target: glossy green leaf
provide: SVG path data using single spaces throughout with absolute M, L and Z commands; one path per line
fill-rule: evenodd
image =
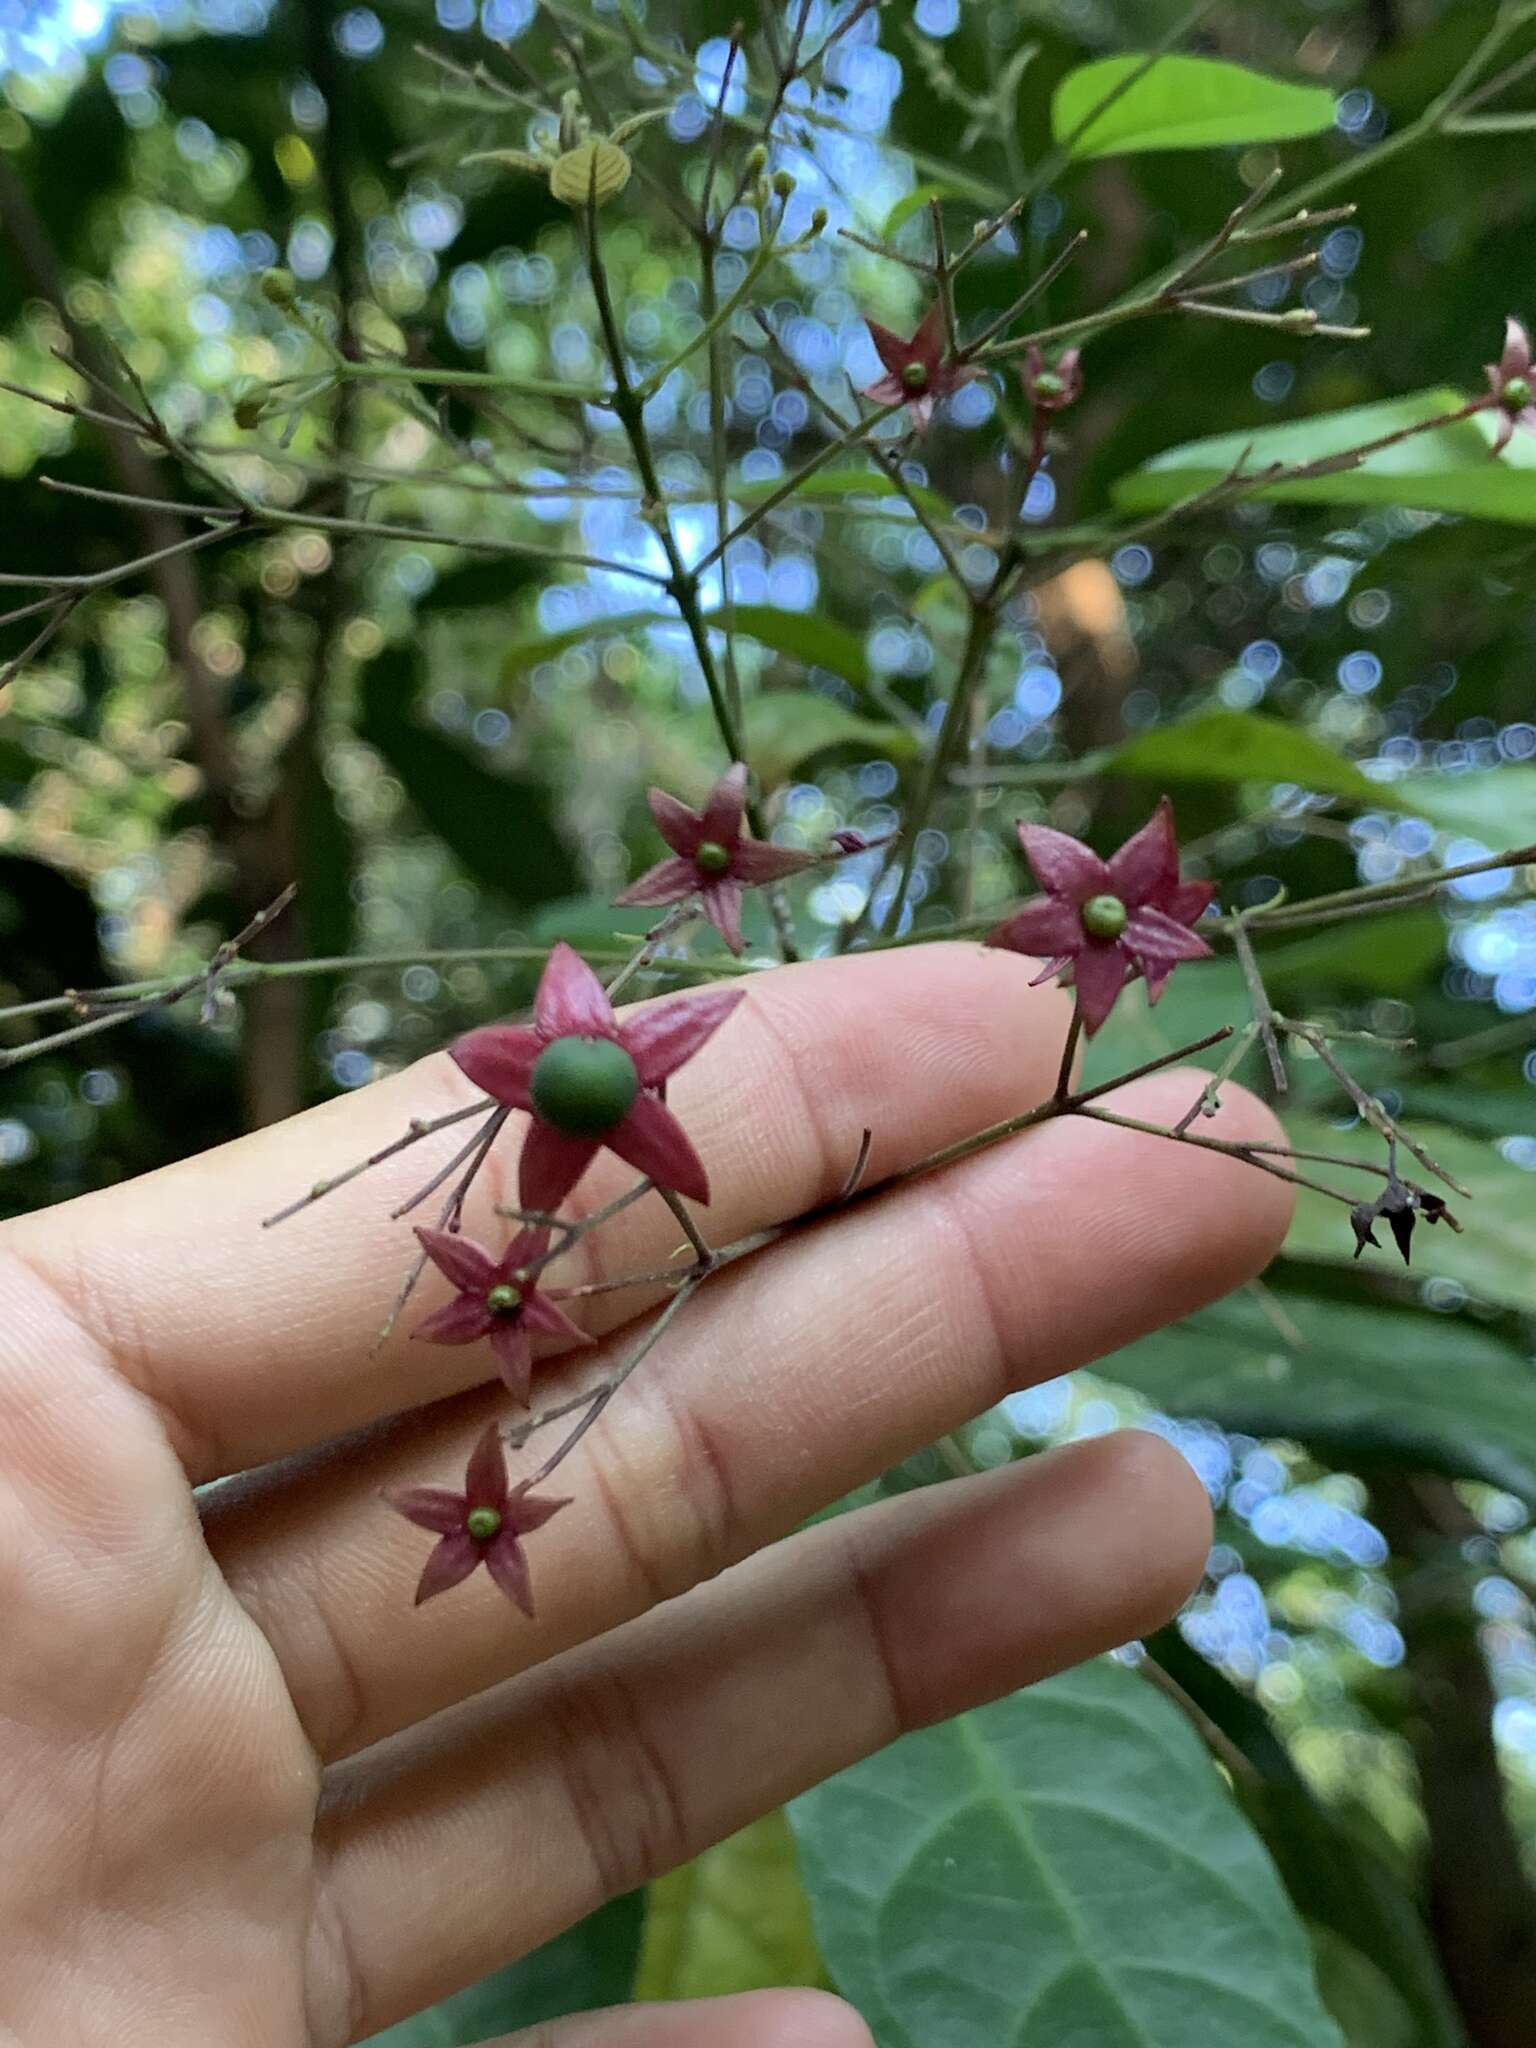
M 1179 723 L 1146 731 L 1112 749 L 1105 762 L 1106 772 L 1162 782 L 1195 781 L 1293 783 L 1313 791 L 1350 797 L 1380 806 L 1384 790 L 1323 740 L 1301 728 L 1258 712 L 1212 708 Z
M 808 691 L 769 691 L 749 701 L 744 716 L 748 757 L 764 788 L 770 790 L 787 781 L 814 756 L 835 748 L 849 746 L 901 762 L 912 757 L 917 747 L 913 736 L 903 727 L 864 718 L 834 700 Z
M 1339 2036 L 1317 2000 L 1307 1941 L 1260 1843 L 1236 1808 L 1187 1719 L 1143 1679 L 1101 1661 L 904 1739 L 797 1800 L 790 1810 L 818 1937 L 834 1981 L 870 2021 L 881 2048 L 1035 2048 L 1067 2042 L 1126 2048 L 1173 2041 L 1190 2048 L 1339 2048 Z
M 360 2048 L 468 2048 L 506 2031 L 620 2003 L 630 1997 L 639 1955 L 646 1896 L 638 1892 L 616 1899 L 509 1968 L 374 2037 Z
M 841 676 L 859 690 L 867 688 L 869 678 L 863 637 L 820 615 L 786 610 L 766 605 L 739 604 L 734 608 L 733 621 L 736 634 L 748 637 L 806 667 L 819 666 Z M 724 625 L 726 615 L 718 611 L 708 615 L 708 624 L 718 628 Z
M 1413 1284 L 1396 1279 L 1384 1266 L 1366 1291 L 1356 1269 L 1286 1260 L 1271 1271 L 1264 1294 L 1246 1290 L 1105 1360 L 1103 1371 L 1171 1414 L 1205 1417 L 1235 1431 L 1297 1439 L 1342 1465 L 1387 1459 L 1459 1477 L 1483 1479 L 1536 1504 L 1536 1379 L 1528 1325 L 1518 1315 L 1426 1308 Z
M 1495 426 L 1490 413 L 1481 413 L 1453 424 L 1430 427 L 1365 457 L 1358 465 L 1315 477 L 1283 479 L 1255 488 L 1249 495 L 1267 499 L 1355 506 L 1399 505 L 1525 525 L 1536 523 L 1536 433 L 1518 432 L 1497 459 L 1491 454 Z M 1461 392 L 1437 389 L 1274 426 L 1209 437 L 1163 451 L 1114 485 L 1115 501 L 1136 513 L 1163 509 L 1237 474 L 1251 476 L 1273 464 L 1305 465 L 1367 446 L 1410 426 L 1444 418 L 1466 403 Z
M 657 1881 L 651 1888 L 634 1996 L 643 2001 L 697 1998 L 777 1986 L 820 1986 L 826 1982 L 788 1823 L 782 1812 L 774 1812 Z
M 382 754 L 421 816 L 475 880 L 515 902 L 530 905 L 576 892 L 580 870 L 555 823 L 552 794 L 546 781 L 500 773 L 481 765 L 464 746 L 414 718 L 418 663 L 408 650 L 393 648 L 368 665 L 360 690 L 358 733 Z
M 1273 142 L 1325 133 L 1334 126 L 1335 102 L 1330 91 L 1276 79 L 1228 61 L 1167 53 L 1147 68 L 1144 56 L 1118 55 L 1079 66 L 1064 76 L 1052 100 L 1052 138 L 1078 160 L 1138 152 Z

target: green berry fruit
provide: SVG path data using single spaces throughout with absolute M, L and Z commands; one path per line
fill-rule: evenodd
M 909 362 L 901 371 L 901 382 L 906 389 L 913 392 L 921 392 L 927 388 L 929 381 L 929 370 L 922 362 Z
M 716 875 L 724 873 L 730 865 L 731 856 L 729 850 L 718 842 L 704 840 L 697 849 L 694 856 L 695 866 L 705 875 Z
M 532 1071 L 529 1093 L 537 1117 L 569 1136 L 597 1137 L 621 1121 L 634 1103 L 640 1087 L 636 1065 L 627 1051 L 613 1039 L 570 1036 L 554 1039 L 537 1058 Z
M 1057 373 L 1050 371 L 1042 371 L 1033 380 L 1034 395 L 1041 398 L 1058 398 L 1064 394 L 1066 387 L 1063 379 Z
M 1533 388 L 1531 382 L 1526 377 L 1515 377 L 1506 381 L 1501 394 L 1503 405 L 1516 412 L 1531 403 Z
M 284 268 L 270 268 L 261 276 L 260 287 L 263 296 L 272 304 L 282 307 L 290 307 L 296 302 L 297 292 L 296 281 L 291 271 Z
M 513 1284 L 502 1283 L 492 1287 L 486 1297 L 486 1306 L 493 1313 L 499 1314 L 513 1311 L 520 1307 L 522 1302 L 521 1290 Z
M 1128 921 L 1128 913 L 1124 902 L 1114 895 L 1102 894 L 1089 899 L 1083 906 L 1081 915 L 1085 931 L 1092 937 L 1103 940 L 1114 940 L 1122 934 Z
M 478 1542 L 485 1543 L 492 1539 L 500 1530 L 503 1518 L 497 1509 L 482 1505 L 471 1510 L 466 1518 L 465 1526 L 468 1534 Z

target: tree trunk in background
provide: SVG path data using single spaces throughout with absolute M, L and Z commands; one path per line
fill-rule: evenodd
M 309 851 L 316 805 L 329 800 L 324 790 L 323 742 L 325 719 L 352 591 L 346 543 L 338 538 L 325 578 L 313 591 L 314 638 L 302 714 L 283 751 L 267 822 L 269 846 L 285 880 L 313 878 Z M 330 0 L 294 0 L 303 17 L 310 79 L 325 101 L 327 116 L 323 135 L 314 138 L 333 238 L 328 282 L 337 302 L 336 344 L 347 358 L 357 354 L 353 307 L 364 282 L 358 228 L 349 188 L 349 168 L 357 159 L 350 143 L 352 118 L 333 33 L 336 11 Z M 242 1092 L 245 1120 L 250 1128 L 280 1120 L 304 1107 L 319 985 L 299 978 L 258 983 L 248 992 Z M 315 951 L 302 886 L 293 913 L 265 935 L 255 957 L 290 960 Z M 345 380 L 336 387 L 331 409 L 329 442 L 341 463 L 353 447 L 358 386 Z M 349 488 L 343 476 L 313 501 L 317 513 L 345 515 Z
M 1510 1820 L 1491 1722 L 1495 1700 L 1470 1600 L 1471 1573 L 1460 1551 L 1465 1538 L 1483 1533 L 1446 1480 L 1383 1471 L 1371 1475 L 1372 1511 L 1398 1562 L 1402 1629 L 1412 1696 L 1409 1736 L 1415 1755 L 1427 1828 L 1426 1907 L 1442 1966 L 1474 2048 L 1528 2048 L 1536 2034 L 1536 1897 L 1523 1865 L 1520 1844 Z

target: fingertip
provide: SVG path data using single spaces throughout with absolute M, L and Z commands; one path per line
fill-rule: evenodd
M 1146 1428 L 1127 1428 L 1094 1440 L 1082 1449 L 1091 1450 L 1100 1469 L 1093 1483 L 1133 1529 L 1146 1530 L 1149 1540 L 1142 1553 L 1143 1573 L 1127 1581 L 1133 1602 L 1126 1612 L 1126 1637 L 1142 1635 L 1164 1624 L 1194 1592 L 1205 1570 L 1214 1535 L 1214 1516 L 1206 1488 L 1188 1459 L 1164 1437 Z
M 739 2036 L 739 2048 L 876 2048 L 869 2026 L 851 2005 L 831 1993 L 809 1988 L 749 1995 L 751 2003 L 758 2008 Z M 748 2005 L 748 1997 L 733 2001 L 742 2009 Z M 736 2037 L 714 2036 L 715 2041 L 731 2038 L 735 2048 Z

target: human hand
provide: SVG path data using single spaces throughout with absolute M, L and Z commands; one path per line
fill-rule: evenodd
M 388 1213 L 458 1141 L 447 1131 L 273 1232 L 258 1221 L 339 1162 L 474 1094 L 443 1055 L 395 1079 L 152 1177 L 6 1226 L 0 1347 L 0 1797 L 0 2043 L 17 2048 L 340 2048 L 491 1969 L 897 1735 L 1075 1663 L 1163 1621 L 1197 1579 L 1210 1538 L 1206 1495 L 1179 1455 L 1145 1433 L 1102 1438 L 788 1534 L 809 1514 L 1014 1389 L 1079 1366 L 1241 1283 L 1278 1248 L 1290 1191 L 1233 1159 L 1066 1117 L 852 1208 L 717 1275 L 558 1474 L 573 1504 L 533 1540 L 538 1619 L 526 1622 L 482 1576 L 418 1611 L 410 1603 L 426 1540 L 379 1501 L 383 1486 L 457 1481 L 469 1446 L 507 1401 L 484 1351 L 376 1341 L 414 1240 Z M 868 1125 L 871 1183 L 1049 1093 L 1069 1007 L 1016 956 L 952 944 L 774 970 L 677 1082 L 674 1099 L 711 1171 L 718 1240 L 793 1216 L 835 1196 Z M 836 1999 L 790 1992 L 577 2019 L 538 2038 L 545 2048 L 861 2048 L 868 2031 Z M 653 1198 L 578 1243 L 566 1279 L 643 1269 L 671 1255 L 679 1226 Z M 1164 1073 L 1123 1091 L 1137 1116 L 1164 1121 L 1191 1100 L 1190 1076 Z M 504 1143 L 477 1185 L 465 1228 L 488 1241 L 516 1143 Z M 601 1337 L 645 1304 L 634 1291 L 586 1298 L 582 1320 Z M 1229 1089 L 1218 1132 L 1270 1136 L 1266 1111 Z M 574 1208 L 595 1207 L 633 1178 L 607 1156 L 583 1180 Z

